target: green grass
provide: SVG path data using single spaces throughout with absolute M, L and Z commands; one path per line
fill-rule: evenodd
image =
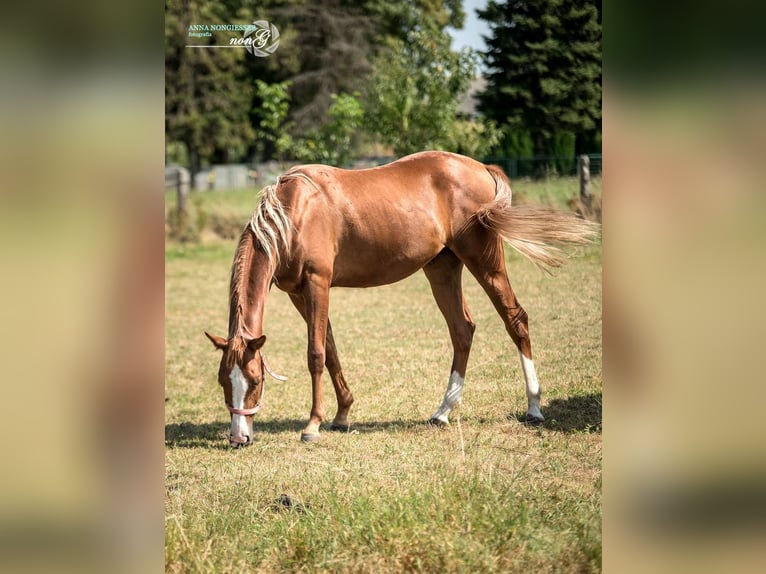
M 526 178 L 510 181 L 514 196 L 519 197 L 531 202 L 541 203 L 564 210 L 568 209 L 568 200 L 579 194 L 579 180 L 575 177 L 564 177 L 560 178 L 552 178 L 541 180 L 533 180 Z M 591 192 L 595 195 L 601 195 L 601 177 L 591 180 Z
M 219 357 L 201 331 L 226 335 L 228 273 L 235 242 L 210 239 L 200 246 L 167 245 L 166 259 L 166 570 L 170 572 L 403 572 L 595 572 L 601 569 L 601 247 L 588 247 L 550 278 L 514 253 L 508 253 L 509 277 L 527 311 L 547 422 L 542 428 L 528 427 L 517 421 L 527 407 L 518 355 L 491 304 L 469 273 L 464 278 L 465 293 L 477 326 L 462 404 L 452 415 L 452 426 L 441 430 L 423 424 L 441 402 L 449 373 L 451 351 L 447 329 L 421 272 L 395 285 L 370 290 L 332 290 L 331 317 L 344 371 L 355 397 L 351 433 L 323 432 L 320 443 L 308 445 L 298 441 L 310 408 L 310 383 L 305 363 L 306 328 L 284 293 L 274 289 L 268 299 L 264 330 L 269 338 L 264 350 L 272 368 L 290 377 L 287 383 L 268 380 L 264 410 L 256 417 L 254 446 L 231 451 L 227 439 L 229 419 L 216 378 Z M 526 197 L 559 197 L 571 186 L 563 180 L 541 186 L 527 181 Z M 324 395 L 329 418 L 335 413 L 331 381 L 326 376 Z M 240 195 L 214 194 L 225 210 L 242 201 Z

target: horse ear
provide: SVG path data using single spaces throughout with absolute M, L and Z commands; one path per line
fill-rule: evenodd
M 204 333 L 208 339 L 212 342 L 215 347 L 220 350 L 225 350 L 228 346 L 228 341 L 223 338 L 218 336 L 212 335 L 205 331 Z
M 263 336 L 248 341 L 248 348 L 254 352 L 261 348 L 265 344 L 266 340 L 266 335 L 261 335 Z

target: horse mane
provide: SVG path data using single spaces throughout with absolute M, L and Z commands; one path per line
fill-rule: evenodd
M 292 232 L 292 225 L 287 215 L 285 208 L 280 201 L 277 195 L 277 191 L 282 182 L 289 178 L 294 177 L 299 174 L 289 172 L 278 178 L 276 183 L 263 189 L 260 200 L 250 219 L 249 226 L 255 236 L 257 246 L 267 254 L 269 270 L 273 275 L 281 260 L 281 252 L 289 254 Z
M 301 173 L 288 172 L 271 185 L 263 189 L 259 202 L 248 223 L 243 229 L 237 247 L 231 269 L 229 296 L 230 303 L 229 322 L 229 347 L 228 360 L 230 368 L 242 359 L 247 345 L 246 335 L 250 335 L 245 324 L 245 312 L 253 262 L 256 249 L 262 250 L 267 256 L 268 273 L 273 274 L 281 261 L 281 253 L 289 254 L 290 243 L 292 234 L 292 225 L 277 195 L 278 188 L 284 180 L 294 177 L 309 178 Z
M 244 311 L 246 304 L 247 290 L 255 249 L 252 234 L 248 224 L 244 228 L 241 234 L 232 265 L 231 270 L 229 297 L 230 302 L 229 323 L 229 353 L 228 353 L 230 368 L 242 360 L 246 346 L 245 336 L 246 332 Z

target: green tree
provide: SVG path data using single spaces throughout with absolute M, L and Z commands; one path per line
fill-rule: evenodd
M 256 80 L 256 93 L 261 104 L 257 111 L 258 122 L 257 133 L 258 139 L 273 145 L 280 160 L 288 156 L 302 162 L 319 162 L 338 166 L 346 164 L 350 161 L 354 137 L 362 124 L 363 110 L 356 94 L 331 94 L 332 104 L 328 111 L 329 121 L 322 126 L 299 136 L 291 135 L 292 122 L 287 118 L 290 107 L 289 82 L 269 84 L 261 80 Z
M 268 143 L 272 144 L 280 160 L 284 159 L 284 154 L 292 150 L 294 143 L 293 139 L 289 132 L 289 124 L 287 120 L 290 104 L 289 91 L 289 82 L 269 84 L 259 79 L 255 83 L 256 88 L 255 92 L 260 104 L 255 112 L 257 120 L 256 135 L 260 143 Z
M 410 32 L 416 29 L 424 30 L 430 34 L 437 32 L 443 32 L 447 26 L 454 28 L 463 28 L 465 14 L 462 8 L 462 0 L 367 0 L 363 3 L 365 12 L 376 24 L 375 44 L 384 44 L 393 39 L 406 40 Z
M 536 154 L 551 154 L 569 147 L 574 137 L 594 141 L 594 134 L 600 131 L 601 109 L 601 26 L 596 3 L 592 0 L 508 0 L 503 3 L 491 0 L 485 9 L 478 11 L 479 16 L 490 24 L 491 35 L 487 40 L 486 64 L 488 68 L 486 91 L 480 95 L 480 109 L 490 118 L 508 127 L 507 133 L 522 131 L 529 133 Z
M 333 102 L 328 111 L 329 121 L 323 126 L 310 132 L 303 137 L 295 138 L 291 151 L 294 158 L 301 162 L 322 163 L 337 166 L 344 166 L 348 164 L 352 156 L 355 137 L 362 123 L 363 115 L 363 110 L 356 94 L 332 94 L 331 98 Z
M 222 4 L 200 1 L 166 0 L 165 35 L 165 95 L 166 139 L 169 144 L 180 142 L 185 146 L 190 169 L 194 174 L 199 170 L 203 161 L 227 162 L 242 158 L 254 134 L 248 115 L 253 95 L 252 81 L 245 78 L 242 61 L 246 54 L 246 50 L 202 49 L 186 48 L 188 28 L 191 23 L 227 24 L 231 21 L 234 2 Z M 245 16 L 243 12 L 234 11 L 234 15 Z M 204 37 L 194 41 L 205 41 Z
M 292 0 L 287 2 L 270 1 L 273 7 L 268 10 L 268 15 L 279 29 L 284 40 L 276 54 L 287 61 L 291 66 L 274 66 L 275 61 L 270 58 L 256 59 L 246 62 L 252 73 L 273 83 L 290 80 L 290 106 L 289 117 L 291 134 L 297 138 L 304 137 L 330 122 L 329 109 L 334 104 L 333 94 L 350 94 L 363 89 L 371 69 L 370 59 L 375 47 L 373 39 L 378 22 L 370 18 L 363 4 L 347 0 L 327 0 L 322 3 Z
M 416 28 L 409 33 L 406 41 L 392 40 L 387 51 L 382 52 L 373 63 L 373 71 L 367 96 L 366 116 L 368 129 L 379 136 L 384 144 L 392 146 L 397 156 L 425 149 L 444 149 L 450 147 L 452 126 L 455 122 L 458 98 L 468 87 L 476 69 L 476 58 L 470 51 L 454 52 L 450 50 L 450 38 L 443 32 Z
M 500 142 L 503 134 L 493 121 L 457 119 L 451 126 L 448 150 L 479 159 L 488 155 Z

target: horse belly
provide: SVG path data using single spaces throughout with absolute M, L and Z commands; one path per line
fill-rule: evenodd
M 421 223 L 420 225 L 388 225 L 383 233 L 368 229 L 363 232 L 348 233 L 339 243 L 333 269 L 333 286 L 352 287 L 368 287 L 384 285 L 399 281 L 413 274 L 423 267 L 443 249 L 444 245 L 443 239 L 439 231 Z

